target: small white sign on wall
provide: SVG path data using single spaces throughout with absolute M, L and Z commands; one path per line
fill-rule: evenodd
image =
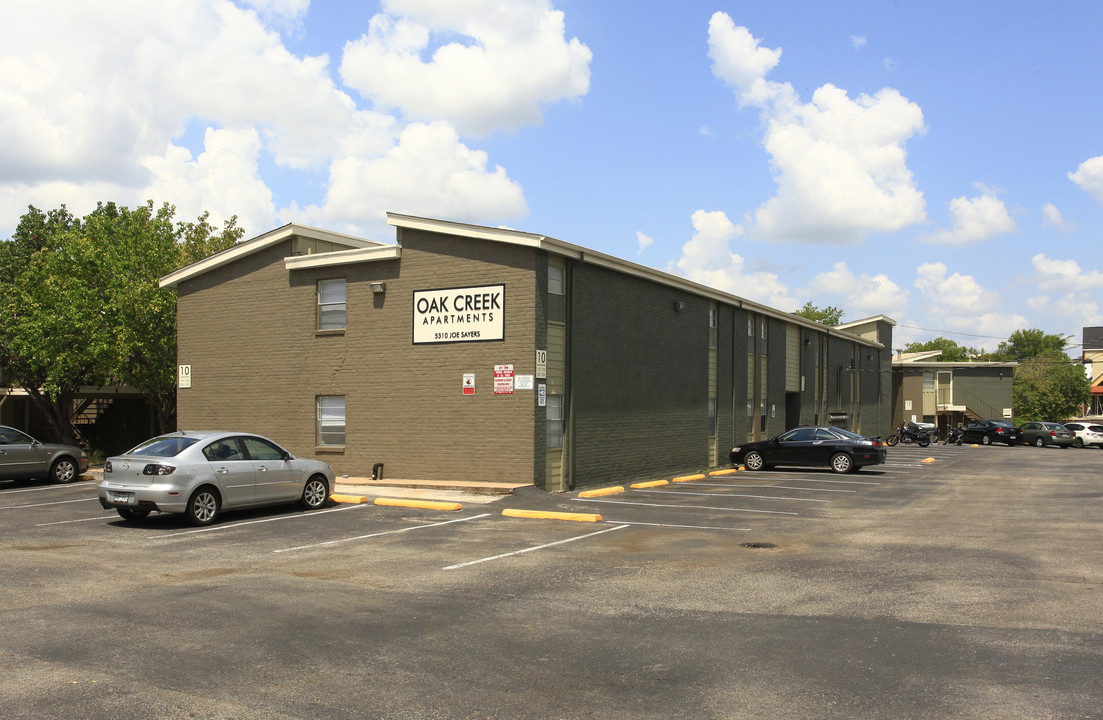
M 189 365 L 178 365 L 178 388 L 184 389 L 192 387 L 191 366 Z
M 528 390 L 530 391 L 534 389 L 534 376 L 530 374 L 519 374 L 514 377 L 514 389 L 519 390 Z

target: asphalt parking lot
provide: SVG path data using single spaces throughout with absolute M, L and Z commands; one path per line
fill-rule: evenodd
M 312 513 L 286 508 L 225 514 L 215 526 L 196 529 L 169 515 L 130 525 L 98 506 L 92 481 L 64 485 L 0 482 L 0 542 L 3 558 L 0 718 L 658 718 L 1097 718 L 1103 716 L 1103 451 L 965 446 L 891 447 L 887 464 L 844 476 L 814 469 L 687 476 L 596 497 L 525 490 L 503 499 L 470 498 L 457 511 L 343 502 Z M 601 517 L 593 522 L 512 516 L 505 511 Z

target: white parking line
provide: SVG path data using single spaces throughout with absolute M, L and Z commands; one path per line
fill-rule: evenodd
M 41 507 L 45 506 L 65 504 L 81 502 L 92 502 L 97 500 L 97 498 L 85 498 L 83 499 L 51 502 L 19 505 L 8 506 L 0 507 L 0 510 L 5 510 L 26 508 Z
M 19 489 L 15 490 L 0 490 L 0 495 L 42 491 L 70 489 L 86 489 L 80 484 L 62 484 L 58 485 L 52 485 Z M 95 485 L 86 488 L 92 490 L 97 490 Z
M 112 517 L 114 517 L 114 513 L 97 516 L 88 518 L 47 523 L 36 524 L 35 527 L 44 527 L 49 526 L 84 522 L 95 521 L 103 521 Z
M 222 524 L 190 530 L 153 536 L 149 536 L 144 539 L 161 539 L 172 538 L 187 535 L 233 529 L 244 526 L 278 521 L 304 518 L 348 510 L 362 509 L 367 505 L 358 504 L 344 506 L 327 510 L 318 510 L 307 513 L 279 516 L 265 519 L 228 524 Z
M 856 490 L 829 489 L 827 488 L 814 488 L 787 486 L 771 485 L 740 485 L 728 484 L 706 483 L 686 483 L 681 487 L 706 487 L 729 488 L 754 489 L 770 489 L 770 488 L 817 492 L 856 493 Z
M 332 545 L 383 536 L 436 527 L 488 517 L 492 513 L 484 513 L 478 515 L 423 525 L 414 526 L 393 530 L 385 531 L 313 544 L 274 550 L 273 553 L 281 553 Z
M 833 502 L 829 500 L 775 496 L 766 496 L 750 494 L 736 493 L 707 493 L 687 492 L 664 490 L 636 490 L 635 492 L 672 495 L 704 496 L 713 497 L 733 497 L 802 502 L 828 503 Z
M 606 523 L 621 525 L 634 525 L 660 527 L 668 528 L 689 529 L 724 530 L 739 531 L 750 531 L 752 528 L 734 528 L 714 526 L 703 526 L 667 523 L 654 523 L 630 521 L 609 520 L 605 520 Z
M 684 510 L 713 510 L 733 512 L 742 512 L 764 514 L 788 515 L 795 516 L 800 514 L 796 512 L 724 507 L 698 506 L 675 506 L 668 504 L 634 502 L 626 501 L 593 499 L 591 498 L 570 498 L 571 501 L 590 503 L 598 503 L 639 506 L 667 508 L 668 509 L 672 508 Z
M 457 569 L 485 562 L 501 559 L 572 542 L 583 539 L 592 537 L 617 530 L 624 529 L 628 525 L 618 525 L 613 527 L 587 534 L 520 550 L 449 566 L 442 569 L 449 570 Z

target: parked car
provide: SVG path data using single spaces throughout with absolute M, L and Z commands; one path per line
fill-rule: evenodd
M 76 446 L 62 444 L 42 443 L 24 432 L 8 426 L 0 426 L 0 479 L 22 479 L 43 478 L 62 483 L 72 482 L 89 469 L 89 457 L 84 450 Z
M 972 422 L 966 426 L 957 441 L 958 446 L 964 443 L 979 443 L 985 445 L 989 445 L 996 441 L 1012 446 L 1022 441 L 1022 430 L 1009 421 L 1001 420 L 981 420 Z
M 1045 447 L 1049 445 L 1054 445 L 1064 448 L 1072 446 L 1076 438 L 1073 432 L 1061 424 L 1054 422 L 1032 422 L 1023 423 L 1021 428 L 1023 432 L 1023 443 L 1032 444 L 1038 447 Z
M 327 463 L 295 456 L 268 438 L 247 433 L 200 431 L 182 431 L 152 438 L 122 455 L 109 458 L 105 463 L 103 481 L 98 488 L 99 501 L 104 508 L 114 508 L 125 520 L 141 520 L 152 512 L 181 513 L 193 524 L 206 525 L 215 521 L 221 511 L 298 501 L 306 509 L 320 508 L 334 488 L 335 474 Z
M 777 465 L 828 467 L 838 473 L 857 471 L 862 466 L 884 463 L 886 456 L 886 447 L 880 438 L 862 436 L 841 428 L 822 426 L 811 426 L 792 429 L 768 440 L 747 443 L 733 448 L 730 454 L 732 465 L 742 464 L 750 471 L 764 470 Z
M 1075 437 L 1073 445 L 1079 448 L 1094 446 L 1103 448 L 1103 425 L 1089 425 L 1082 423 L 1070 422 L 1063 425 L 1073 433 Z

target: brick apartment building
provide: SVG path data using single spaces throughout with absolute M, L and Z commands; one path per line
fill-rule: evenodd
M 398 241 L 385 244 L 293 224 L 278 228 L 161 279 L 178 291 L 178 427 L 250 430 L 271 436 L 301 455 L 325 459 L 341 474 L 368 476 L 378 465 L 386 478 L 525 482 L 553 492 L 726 465 L 731 444 L 770 436 L 800 424 L 835 424 L 866 434 L 886 434 L 890 429 L 891 320 L 882 316 L 831 328 L 662 272 L 542 235 L 389 213 Z

